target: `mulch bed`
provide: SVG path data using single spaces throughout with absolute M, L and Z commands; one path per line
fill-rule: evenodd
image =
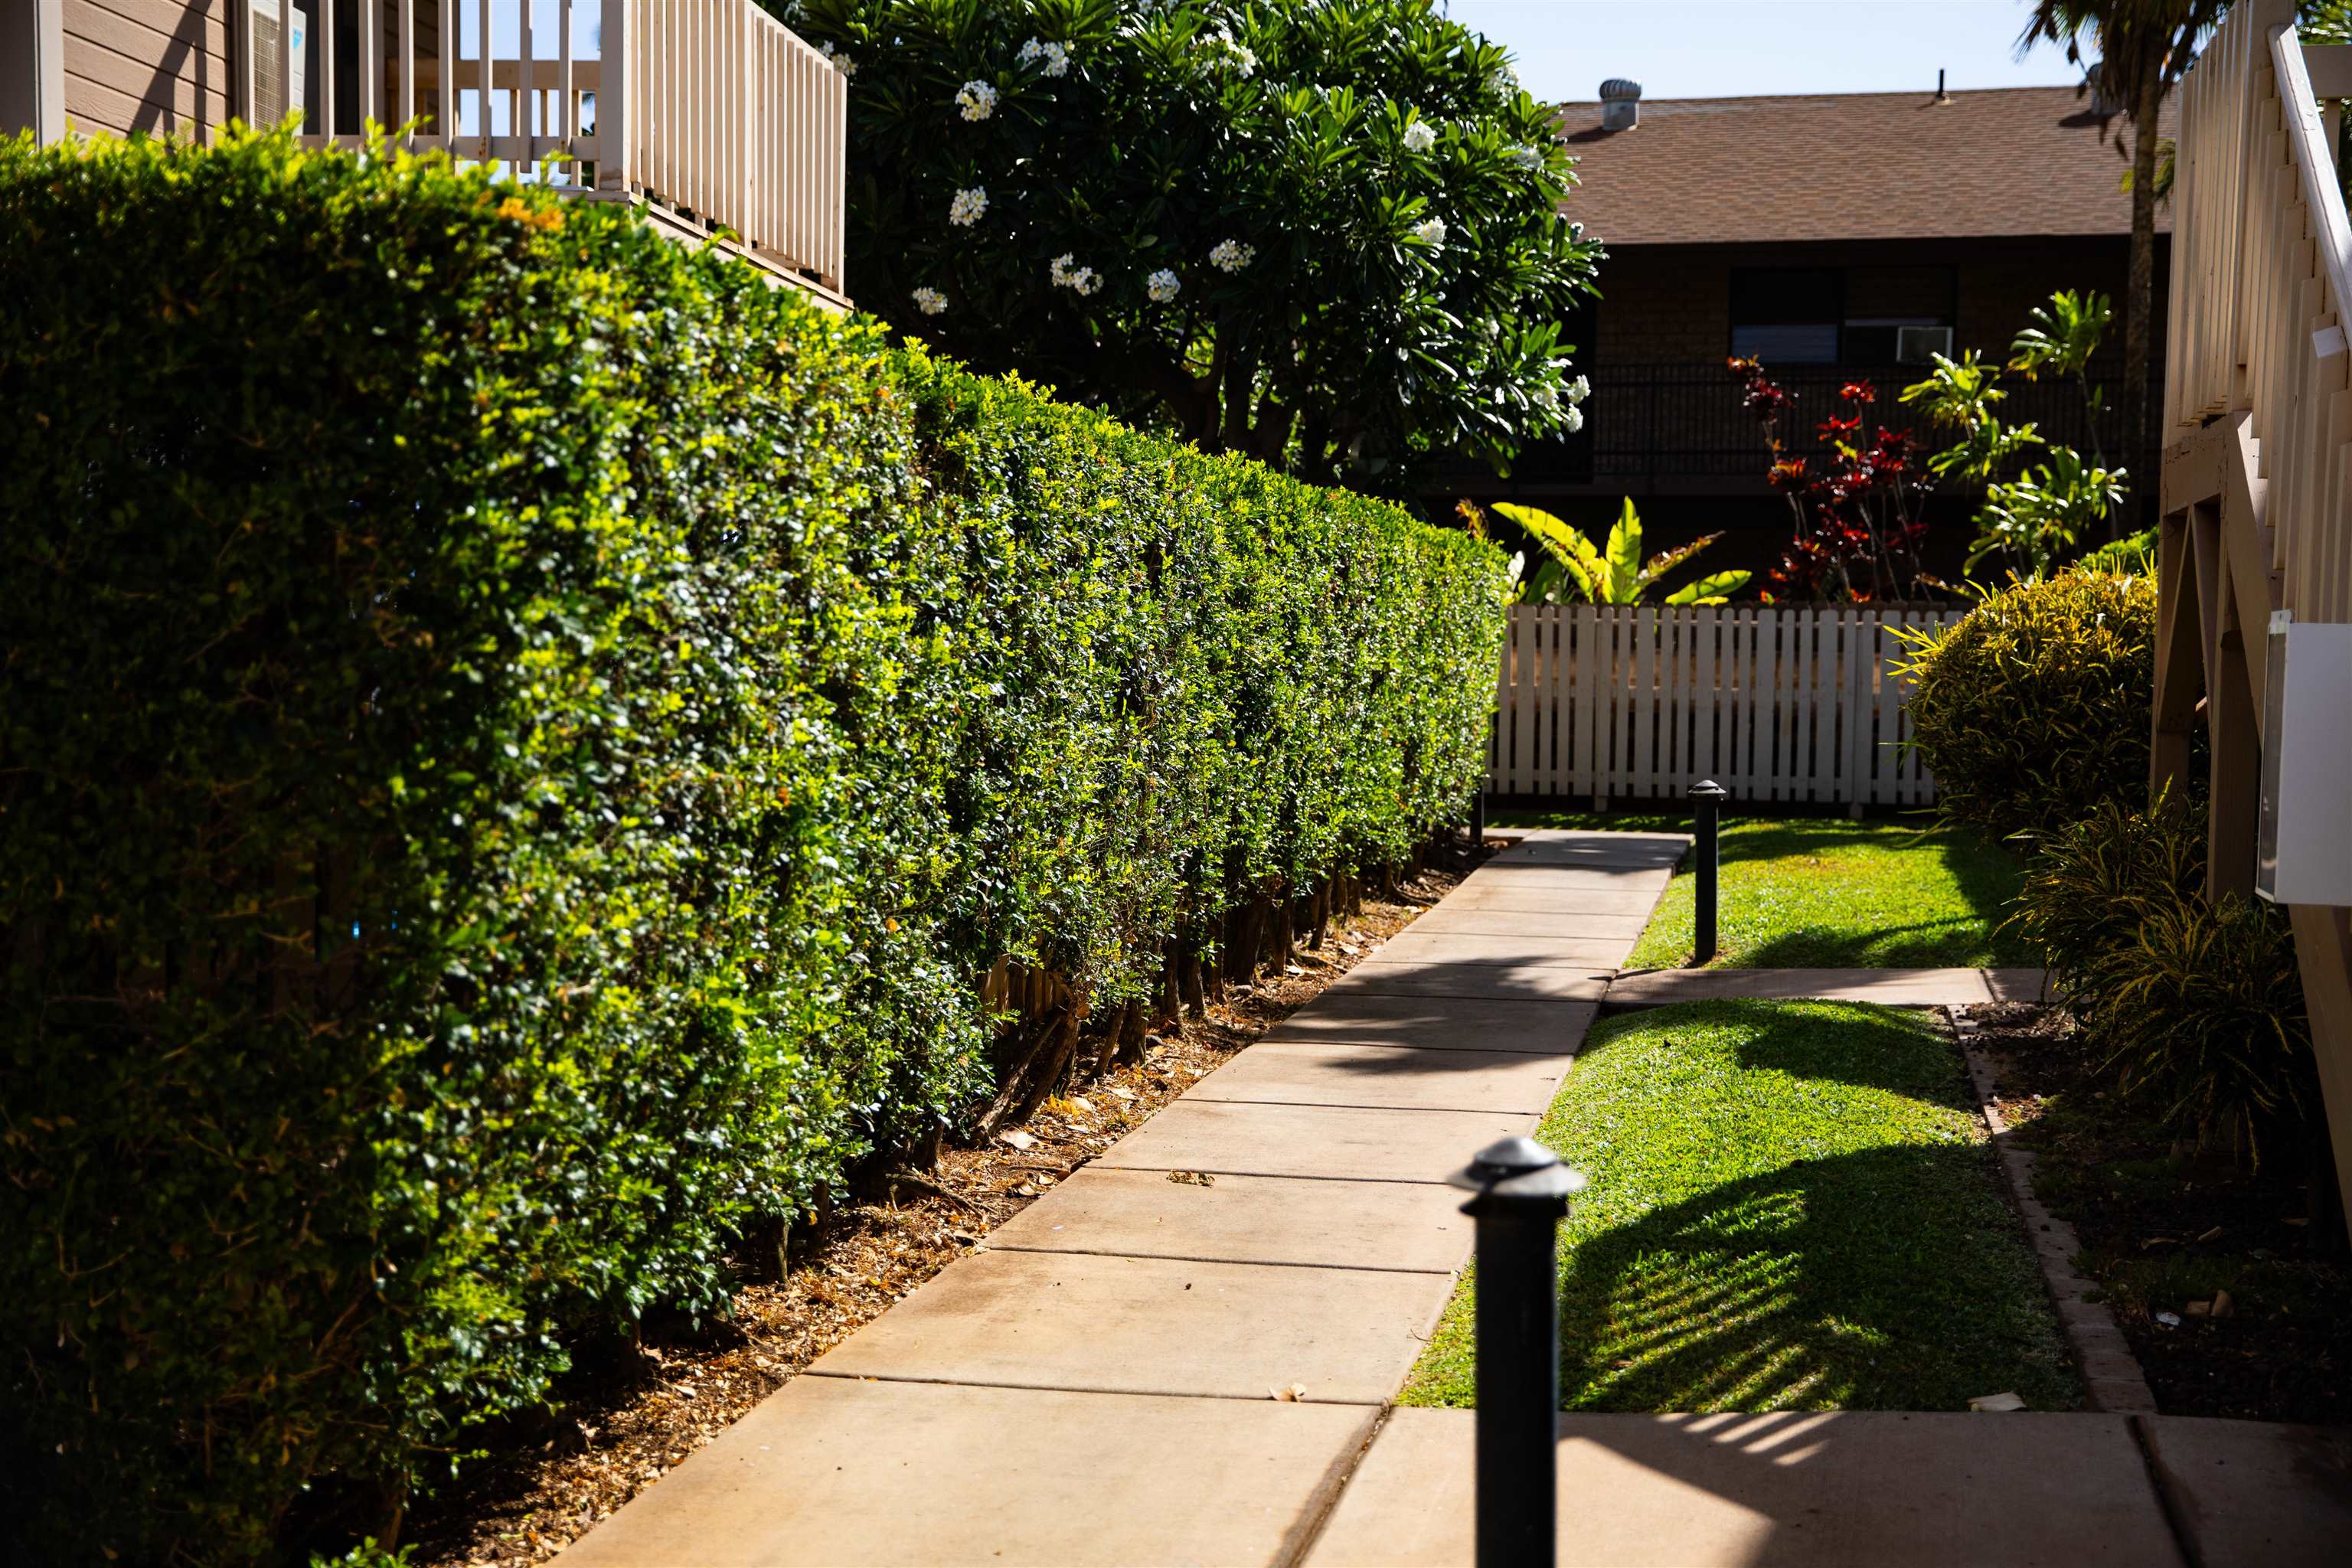
M 2093 1054 L 2064 1008 L 2000 1004 L 1966 1009 L 2000 1077 L 1994 1101 L 2037 1158 L 2036 1192 L 2053 1211 L 2075 1225 L 2084 1250 L 2077 1266 L 2102 1288 L 2164 1414 L 2325 1423 L 2352 1422 L 2352 1264 L 2345 1258 L 2341 1232 L 2311 1207 L 2308 1165 L 2292 1151 L 2275 1151 L 2252 1173 L 2186 1152 L 2151 1119 L 2106 1093 Z
M 1261 979 L 1171 1036 L 1153 1037 L 1142 1058 L 1050 1099 L 1013 1140 L 946 1150 L 921 1186 L 896 1182 L 884 1201 L 838 1208 L 820 1230 L 793 1232 L 790 1272 L 782 1282 L 740 1287 L 730 1320 L 695 1331 L 685 1324 L 651 1325 L 637 1344 L 582 1353 L 551 1417 L 503 1435 L 436 1495 L 415 1501 L 403 1533 L 419 1568 L 505 1568 L 545 1561 L 732 1423 L 828 1350 L 980 1243 L 988 1234 L 1320 992 L 1454 887 L 1474 862 L 1467 853 L 1442 853 L 1391 901 L 1366 891 L 1361 917 L 1333 925 L 1320 952 L 1301 951 L 1294 973 Z

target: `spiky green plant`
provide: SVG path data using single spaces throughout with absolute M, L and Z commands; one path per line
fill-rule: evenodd
M 1600 605 L 1638 604 L 1668 574 L 1721 539 L 1719 531 L 1643 559 L 1643 526 L 1629 496 L 1604 547 L 1596 547 L 1586 534 L 1547 510 L 1512 503 L 1496 503 L 1494 510 L 1525 530 L 1548 557 L 1525 584 L 1524 602 L 1567 603 L 1571 584 L 1574 597 Z M 1751 572 L 1737 570 L 1706 574 L 1665 595 L 1663 603 L 1672 605 L 1720 605 L 1751 579 Z

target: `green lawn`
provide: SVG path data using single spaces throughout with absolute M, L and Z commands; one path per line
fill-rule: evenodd
M 1961 1410 L 1972 1397 L 2014 1390 L 2037 1410 L 2074 1406 L 2080 1389 L 2028 1243 L 2000 1194 L 1993 1153 L 1972 1113 L 1957 1050 L 1925 1017 L 1891 1009 L 1836 1004 L 1727 1002 L 1686 1005 L 1613 1017 L 1598 1024 L 1538 1135 L 1592 1183 L 1560 1231 L 1563 1408 L 1608 1412 L 1841 1408 Z M 1401 1397 L 1406 1405 L 1472 1405 L 1474 1279 L 1465 1279 Z
M 1748 968 L 2032 966 L 2040 961 L 2011 934 L 1997 932 L 2020 886 L 2020 865 L 2005 849 L 1970 832 L 1903 821 L 1732 817 L 1722 829 L 1717 965 Z M 1685 964 L 1691 953 L 1694 885 L 1687 857 L 1628 961 L 1636 969 Z

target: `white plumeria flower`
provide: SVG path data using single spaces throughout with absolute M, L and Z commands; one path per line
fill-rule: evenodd
M 1083 296 L 1088 296 L 1099 291 L 1103 282 L 1098 274 L 1089 267 L 1077 267 L 1073 265 L 1075 258 L 1072 253 L 1065 253 L 1050 261 L 1049 269 L 1053 284 L 1057 287 L 1067 287 Z
M 856 62 L 845 53 L 837 53 L 835 45 L 828 41 L 820 46 L 822 54 L 845 78 L 854 76 L 856 69 Z
M 1567 387 L 1565 394 L 1567 399 L 1571 405 L 1580 404 L 1591 395 L 1591 385 L 1587 377 L 1580 374 Z
M 1402 363 L 1409 361 L 1410 356 L 1408 349 L 1404 346 L 1401 345 L 1395 348 L 1394 353 L 1398 361 Z
M 949 215 L 950 223 L 960 226 L 971 226 L 976 224 L 985 213 L 989 203 L 989 197 L 984 186 L 958 189 L 952 199 Z
M 1571 404 L 1562 411 L 1563 426 L 1568 432 L 1572 434 L 1581 430 L 1585 422 L 1585 418 L 1580 408 Z
M 955 100 L 964 120 L 974 122 L 989 119 L 993 113 L 998 99 L 997 90 L 986 81 L 975 79 L 966 81 L 958 92 Z
M 1514 145 L 1503 153 L 1504 161 L 1512 168 L 1524 172 L 1531 172 L 1541 167 L 1546 160 L 1540 148 L 1525 145 Z
M 945 311 L 948 307 L 948 299 L 940 290 L 928 287 L 918 287 L 912 290 L 912 300 L 924 315 L 937 315 Z
M 1433 217 L 1414 226 L 1411 232 L 1413 237 L 1424 242 L 1433 250 L 1443 249 L 1447 238 L 1447 226 L 1441 217 Z
M 1162 268 L 1150 273 L 1146 280 L 1147 295 L 1151 301 L 1163 303 L 1175 299 L 1181 290 L 1181 281 L 1171 269 Z
M 1018 63 L 1025 65 L 1042 61 L 1041 71 L 1046 77 L 1060 78 L 1066 74 L 1070 63 L 1066 45 L 1056 41 L 1044 41 L 1033 37 L 1025 41 L 1017 55 Z
M 1213 266 L 1227 273 L 1236 273 L 1249 266 L 1254 258 L 1255 247 L 1232 238 L 1219 241 L 1209 252 L 1208 258 Z
M 1196 47 L 1200 57 L 1199 68 L 1204 75 L 1222 65 L 1230 65 L 1239 76 L 1246 79 L 1254 75 L 1259 62 L 1254 52 L 1222 31 L 1202 38 Z
M 1425 153 L 1434 146 L 1437 140 L 1437 133 L 1434 128 L 1426 121 L 1415 121 L 1405 128 L 1402 137 L 1403 144 L 1408 151 L 1416 153 Z
M 1559 390 L 1548 384 L 1538 386 L 1530 395 L 1530 402 L 1538 408 L 1547 413 L 1556 415 L 1559 413 L 1561 405 Z

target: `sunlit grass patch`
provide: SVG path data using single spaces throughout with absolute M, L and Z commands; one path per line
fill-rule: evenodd
M 2013 856 L 1974 832 L 1899 821 L 1853 821 L 1839 818 L 1733 818 L 1722 827 L 1717 965 L 1746 968 L 1913 967 L 2032 965 L 2040 960 L 2013 935 L 1997 932 L 2019 890 L 2021 869 Z M 1670 967 L 1685 963 L 1692 950 L 1695 885 L 1687 856 L 1630 958 L 1633 967 Z
M 1623 1016 L 1598 1025 L 1538 1134 L 1592 1183 L 1561 1230 L 1562 1394 L 1566 1409 L 1645 1411 L 1795 1408 L 1964 1409 L 1970 1397 L 2015 1390 L 2035 1409 L 2071 1407 L 2079 1388 L 2025 1236 L 2000 1195 L 1995 1164 L 1963 1085 L 1959 1058 L 1935 1023 L 1897 1010 L 1832 1003 L 1702 1003 Z M 1470 1405 L 1475 1281 L 1466 1278 L 1405 1389 L 1405 1404 Z

